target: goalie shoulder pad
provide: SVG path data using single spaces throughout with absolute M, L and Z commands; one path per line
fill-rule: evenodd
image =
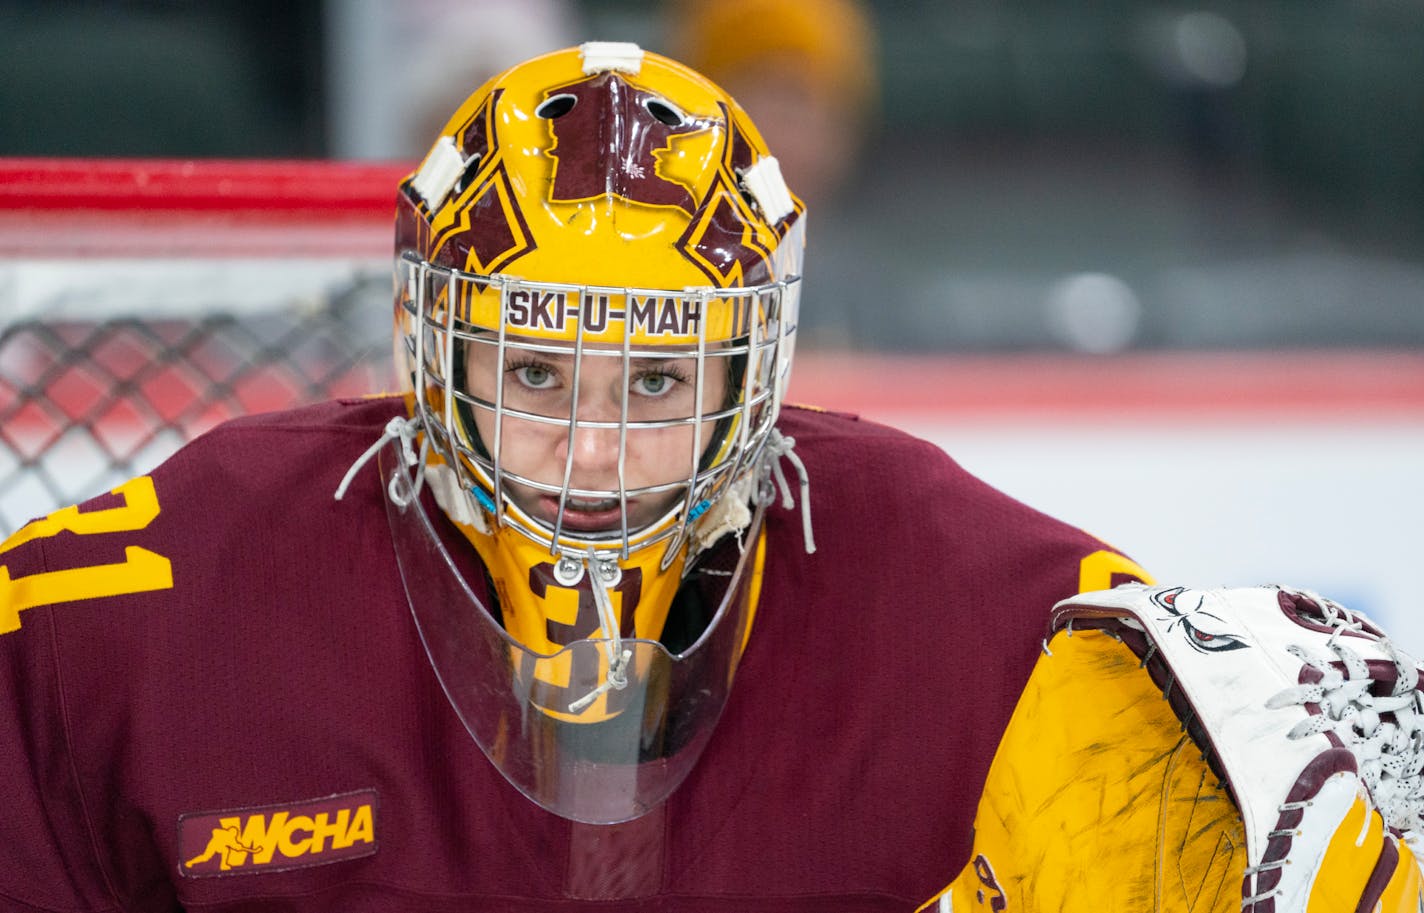
M 1417 663 L 1397 648 L 1370 619 L 1309 591 L 1274 586 L 1220 590 L 1132 585 L 1081 595 L 1057 604 L 1051 617 L 1053 632 L 1095 627 L 1122 639 L 1142 661 L 1229 791 L 1240 814 L 1247 845 L 1241 908 L 1252 913 L 1326 909 L 1395 910 L 1424 908 L 1415 853 L 1424 811 L 1424 714 Z

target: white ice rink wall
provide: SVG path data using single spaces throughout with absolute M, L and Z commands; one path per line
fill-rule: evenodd
M 1413 654 L 1424 657 L 1424 612 L 1419 594 L 1424 552 L 1424 355 L 1376 352 L 1343 354 L 1167 355 L 1100 361 L 1032 357 L 899 359 L 809 355 L 799 362 L 791 396 L 860 413 L 933 440 L 982 479 L 1050 514 L 1082 527 L 1129 553 L 1162 582 L 1207 586 L 1287 583 L 1316 590 L 1376 618 Z

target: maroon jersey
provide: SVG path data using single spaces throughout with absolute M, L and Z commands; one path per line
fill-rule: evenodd
M 1090 536 L 1037 513 L 969 476 L 932 444 L 848 417 L 789 408 L 779 424 L 809 471 L 817 553 L 804 553 L 800 511 L 768 510 L 766 576 L 750 644 L 712 743 L 688 779 L 658 811 L 625 826 L 578 825 L 544 812 L 504 781 L 461 726 L 426 659 L 403 592 L 375 465 L 365 467 L 341 503 L 331 497 L 346 470 L 404 406 L 384 397 L 232 421 L 194 442 L 152 473 L 95 500 L 28 525 L 0 550 L 0 898 L 7 908 L 54 910 L 495 910 L 863 911 L 912 909 L 956 874 L 969 852 L 975 805 L 997 742 L 1038 652 L 1049 607 L 1086 584 L 1103 587 L 1132 566 Z

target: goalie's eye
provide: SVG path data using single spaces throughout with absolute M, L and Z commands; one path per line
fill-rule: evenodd
M 1248 645 L 1237 635 L 1223 631 L 1215 631 L 1209 630 L 1182 617 L 1179 623 L 1186 634 L 1189 645 L 1201 652 L 1222 652 L 1244 648 Z

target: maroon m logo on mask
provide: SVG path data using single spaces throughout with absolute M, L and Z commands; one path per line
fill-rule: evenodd
M 698 203 L 684 185 L 660 177 L 655 152 L 667 149 L 673 137 L 707 129 L 712 123 L 691 118 L 663 98 L 636 87 L 612 73 L 607 73 L 552 91 L 535 113 L 549 121 L 555 143 L 550 152 L 556 161 L 550 199 L 557 202 L 587 200 L 610 194 L 635 203 L 678 206 L 691 215 Z

